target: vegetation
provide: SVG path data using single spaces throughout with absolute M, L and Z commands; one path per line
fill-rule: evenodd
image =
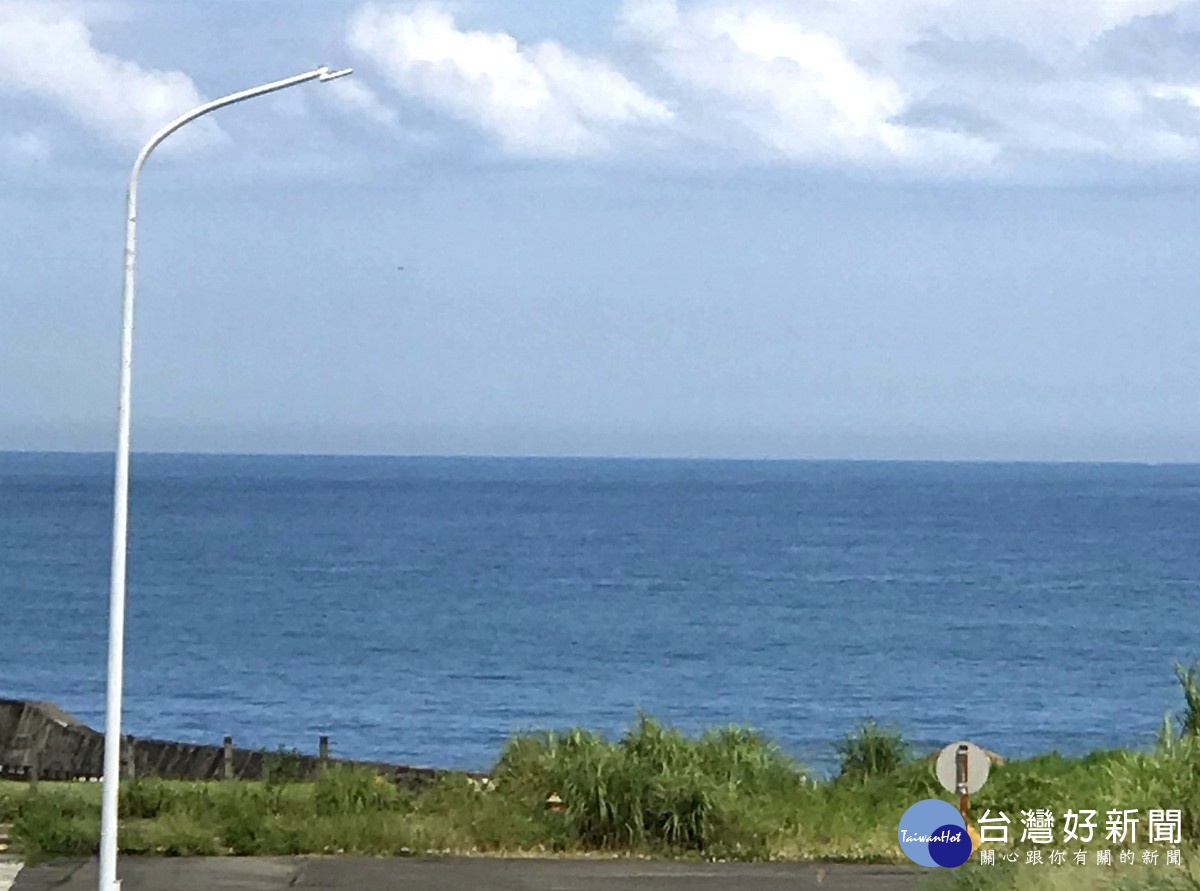
M 266 780 L 274 783 L 299 781 L 305 777 L 305 773 L 303 757 L 297 749 L 280 746 L 274 753 L 266 753 L 263 760 L 263 775 Z
M 1180 734 L 1185 737 L 1200 737 L 1200 662 L 1187 667 L 1178 663 L 1174 669 L 1181 686 L 1185 699 L 1185 710 L 1180 720 Z M 1170 726 L 1170 718 L 1168 714 L 1167 725 Z
M 873 721 L 869 721 L 835 745 L 839 758 L 839 778 L 864 780 L 875 776 L 886 775 L 896 772 L 909 758 L 911 753 L 898 730 L 879 728 Z
M 597 852 L 741 860 L 786 859 L 906 863 L 896 843 L 897 820 L 914 801 L 934 797 L 953 800 L 938 784 L 931 759 L 916 757 L 898 733 L 867 722 L 836 745 L 841 769 L 832 780 L 815 780 L 772 742 L 752 731 L 726 727 L 692 738 L 644 716 L 621 738 L 613 741 L 583 730 L 520 736 L 506 745 L 488 783 L 455 774 L 416 794 L 371 773 L 332 767 L 312 782 L 296 780 L 282 752 L 263 782 L 180 782 L 145 779 L 122 784 L 120 845 L 127 854 L 186 855 L 340 853 L 398 855 L 437 853 L 575 855 Z M 1177 669 L 1187 708 L 1178 721 L 1169 715 L 1154 751 L 1100 751 L 1078 759 L 1053 753 L 994 766 L 983 789 L 972 798 L 972 815 L 1002 812 L 1012 819 L 1009 850 L 1022 854 L 1033 847 L 1020 843 L 1020 813 L 1032 809 L 1131 809 L 1180 808 L 1184 845 L 1200 840 L 1200 666 Z M 98 847 L 99 791 L 97 784 L 42 784 L 35 793 L 18 783 L 0 784 L 0 822 L 12 822 L 14 839 L 28 859 L 88 855 Z M 1185 849 L 1184 866 L 1096 868 L 999 862 L 997 866 L 970 864 L 952 872 L 928 874 L 946 888 L 983 891 L 1032 888 L 1200 889 L 1200 863 Z M 1102 827 L 1092 849 L 1105 846 Z

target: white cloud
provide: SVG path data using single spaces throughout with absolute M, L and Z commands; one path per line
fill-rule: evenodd
M 1110 77 L 1099 77 L 1055 80 L 1017 86 L 1000 84 L 978 92 L 981 107 L 989 110 L 998 138 L 1009 152 L 1032 154 L 1047 158 L 1103 159 L 1136 163 L 1184 162 L 1200 160 L 1200 130 L 1195 126 L 1175 129 L 1155 112 L 1163 97 L 1159 88 Z
M 1182 84 L 1159 85 L 1149 88 L 1149 94 L 1156 99 L 1182 101 L 1194 108 L 1200 109 L 1200 83 L 1184 83 Z
M 337 106 L 347 108 L 378 124 L 391 127 L 398 123 L 398 114 L 396 110 L 384 104 L 376 93 L 360 81 L 347 77 L 328 83 L 321 95 Z
M 641 85 L 608 62 L 584 57 L 552 41 L 528 46 L 507 33 L 466 30 L 440 5 L 362 6 L 350 21 L 349 41 L 403 95 L 482 130 L 510 155 L 582 157 L 607 152 L 637 156 L 651 145 L 689 163 L 708 155 L 736 163 L 777 162 L 992 175 L 1063 161 L 1195 164 L 1200 154 L 1200 0 L 821 0 L 624 0 L 615 25 L 616 49 Z M 1158 40 L 1172 40 L 1172 66 L 1195 56 L 1195 68 L 1184 78 L 1152 64 Z
M 669 0 L 627 4 L 622 23 L 622 35 L 640 45 L 690 98 L 694 107 L 706 107 L 706 115 L 732 121 L 770 153 L 786 159 L 820 161 L 851 159 L 860 161 L 923 160 L 935 153 L 937 160 L 965 163 L 986 161 L 994 151 L 985 141 L 948 133 L 917 132 L 892 121 L 905 110 L 908 98 L 902 85 L 886 72 L 872 71 L 854 59 L 840 40 L 825 32 L 808 27 L 797 18 L 765 7 L 729 4 L 684 10 Z M 713 127 L 712 136 L 726 140 L 730 134 L 725 127 Z
M 729 133 L 714 125 L 732 119 L 764 147 L 795 160 L 980 170 L 1015 163 L 1019 157 L 1112 159 L 1143 162 L 1200 160 L 1196 129 L 1189 121 L 1168 121 L 1159 114 L 1163 86 L 1107 71 L 1088 54 L 1100 39 L 1121 41 L 1121 28 L 1146 17 L 1200 6 L 1189 0 L 919 0 L 791 0 L 721 0 L 687 3 L 676 0 L 625 0 L 617 33 L 640 48 L 691 100 L 679 117 L 702 108 L 715 137 L 728 140 Z
M 77 3 L 37 2 L 0 2 L 0 92 L 26 93 L 52 103 L 105 138 L 129 146 L 139 145 L 166 123 L 203 100 L 190 78 L 180 72 L 150 70 L 95 48 L 87 18 L 89 6 Z M 194 143 L 220 134 L 212 122 L 201 122 L 175 143 Z
M 613 50 L 584 54 L 553 40 L 535 42 L 497 30 L 473 30 L 440 1 L 365 4 L 350 16 L 345 39 L 366 64 L 358 77 L 323 87 L 329 103 L 386 128 L 391 138 L 419 147 L 445 143 L 428 131 L 429 112 L 473 126 L 509 155 L 536 158 L 645 157 L 649 152 L 685 163 L 783 163 L 965 173 L 999 173 L 1065 160 L 1193 165 L 1200 161 L 1200 0 L 733 0 L 625 0 L 614 23 Z M 0 93 L 32 97 L 111 141 L 134 148 L 174 115 L 204 100 L 192 80 L 183 72 L 154 70 L 103 50 L 97 35 L 109 28 L 136 28 L 138 0 L 0 0 Z M 46 158 L 59 136 L 53 119 L 20 119 L 20 99 L 0 138 L 7 155 L 30 162 Z M 205 119 L 166 145 L 175 150 L 222 135 L 215 122 Z M 276 111 L 305 115 L 309 100 L 289 94 Z M 378 94 L 361 79 L 374 69 L 388 89 Z M 417 116 L 401 107 L 404 100 L 423 109 Z
M 425 101 L 492 135 L 507 153 L 538 157 L 568 157 L 601 154 L 612 146 L 615 135 L 629 128 L 668 121 L 673 115 L 665 104 L 651 97 L 606 62 L 580 56 L 551 41 L 525 47 L 509 34 L 459 30 L 451 13 L 437 7 L 391 8 L 369 5 L 360 9 L 349 23 L 348 40 L 353 49 L 371 61 L 395 89 L 408 96 Z
M 923 27 L 938 27 L 950 36 L 966 39 L 985 37 L 1003 37 L 1039 51 L 1058 52 L 1068 48 L 1079 48 L 1102 33 L 1141 16 L 1167 12 L 1185 5 L 1185 0 L 1056 0 L 1052 3 L 1039 0 L 957 0 L 932 5 L 938 14 L 921 19 Z M 914 2 L 907 6 L 920 8 L 921 4 Z M 882 6 L 881 0 L 874 0 L 873 5 Z
M 714 2 L 685 2 L 684 7 L 694 13 L 717 9 L 762 9 L 781 20 L 792 20 L 837 39 L 857 55 L 872 56 L 888 63 L 931 29 L 957 40 L 976 40 L 994 38 L 1013 41 L 1039 54 L 1053 55 L 1078 49 L 1105 32 L 1141 16 L 1172 11 L 1188 4 L 1189 0 L 976 0 L 754 0 L 718 0 Z M 626 0 L 625 15 L 646 5 L 676 7 L 676 0 Z

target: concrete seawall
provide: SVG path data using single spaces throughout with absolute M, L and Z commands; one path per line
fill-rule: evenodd
M 285 769 L 293 777 L 314 777 L 323 764 L 354 766 L 369 769 L 405 787 L 418 788 L 451 772 L 393 764 L 329 759 L 324 762 L 317 756 L 305 755 L 278 757 L 264 750 L 231 749 L 231 768 L 227 774 L 225 747 L 126 737 L 122 755 L 123 776 L 200 780 L 222 779 L 228 775 L 240 779 L 255 780 L 264 778 L 264 771 Z M 103 773 L 104 736 L 50 703 L 0 699 L 0 777 L 14 779 L 29 778 L 31 773 L 46 780 L 99 780 Z M 468 775 L 482 779 L 481 773 Z

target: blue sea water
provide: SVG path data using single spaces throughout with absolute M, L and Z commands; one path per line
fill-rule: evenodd
M 867 717 L 895 725 L 923 749 L 965 738 L 1007 755 L 1151 744 L 1165 711 L 1183 706 L 1172 664 L 1200 659 L 1196 605 L 1200 579 L 1200 466 L 1184 466 L 180 456 L 136 454 L 132 461 L 125 731 L 140 736 L 214 743 L 231 733 L 239 745 L 314 749 L 318 734 L 329 734 L 335 755 L 458 768 L 488 768 L 513 732 L 578 726 L 618 734 L 643 710 L 691 732 L 727 722 L 760 728 L 806 764 L 828 774 L 835 762 L 833 743 Z M 112 495 L 111 456 L 0 453 L 0 696 L 51 700 L 99 729 L 103 724 Z

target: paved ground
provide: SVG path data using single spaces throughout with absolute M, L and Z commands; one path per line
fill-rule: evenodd
M 21 864 L 16 862 L 0 860 L 0 891 L 9 891 L 13 882 L 21 868 Z
M 383 891 L 400 888 L 409 891 L 644 891 L 806 891 L 919 891 L 930 874 L 918 868 L 760 864 L 695 864 L 621 860 L 585 860 L 389 859 L 339 857 L 335 858 L 277 858 L 121 859 L 122 891 L 275 891 L 288 888 L 336 891 Z M 92 891 L 97 885 L 96 863 L 92 861 L 50 863 L 21 871 L 11 891 Z

